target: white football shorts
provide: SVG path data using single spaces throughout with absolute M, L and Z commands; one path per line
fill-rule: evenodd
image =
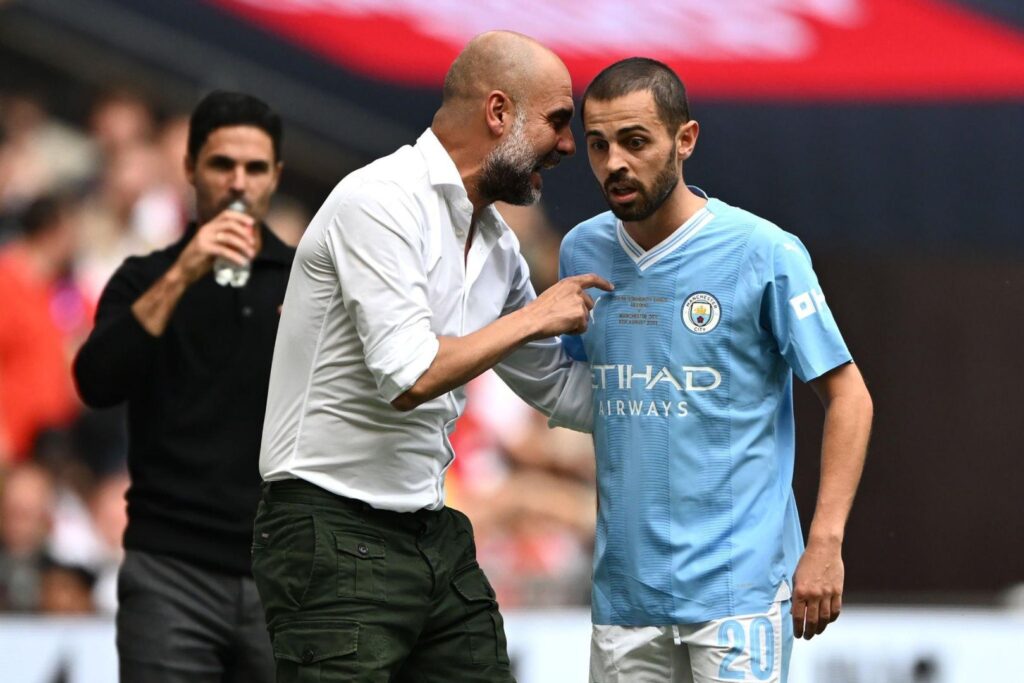
M 729 617 L 704 623 L 687 625 L 638 627 L 607 625 L 593 625 L 590 665 L 590 682 L 596 683 L 786 683 L 793 643 L 793 629 L 790 611 L 791 600 L 776 601 L 769 613 Z

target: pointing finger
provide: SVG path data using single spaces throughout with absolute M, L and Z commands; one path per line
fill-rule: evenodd
M 572 279 L 583 289 L 594 287 L 607 291 L 611 291 L 615 288 L 611 283 L 596 274 L 591 273 L 589 274 L 574 276 Z

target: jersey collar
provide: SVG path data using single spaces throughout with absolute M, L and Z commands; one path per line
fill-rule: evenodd
M 623 250 L 635 264 L 639 270 L 644 271 L 669 255 L 691 239 L 714 219 L 714 215 L 706 205 L 692 216 L 668 237 L 650 250 L 646 251 L 628 234 L 621 220 L 616 221 L 616 232 L 619 244 Z M 687 186 L 694 192 L 707 199 L 707 193 L 695 186 Z

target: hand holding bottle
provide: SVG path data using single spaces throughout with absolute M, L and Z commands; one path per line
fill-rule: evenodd
M 238 287 L 244 286 L 248 271 L 248 266 L 256 252 L 255 232 L 256 226 L 254 218 L 234 209 L 240 206 L 244 209 L 244 205 L 238 200 L 205 224 L 199 227 L 195 235 L 182 252 L 176 264 L 176 269 L 187 284 L 192 284 L 208 273 L 215 261 L 227 262 L 234 268 L 246 269 L 246 275 L 235 278 L 234 273 L 228 273 L 230 281 L 226 278 L 222 285 L 239 282 Z
M 251 270 L 251 256 L 243 263 L 239 263 L 225 256 L 218 256 L 214 262 L 213 269 L 215 280 L 220 286 L 229 286 L 237 288 L 244 287 L 248 281 Z M 246 206 L 242 199 L 237 199 L 229 205 L 228 210 L 233 212 L 245 214 Z

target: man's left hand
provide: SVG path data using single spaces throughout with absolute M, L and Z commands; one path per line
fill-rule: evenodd
M 817 540 L 811 539 L 795 571 L 792 610 L 795 637 L 809 639 L 823 632 L 828 624 L 836 620 L 841 610 L 844 579 L 844 567 L 841 555 L 841 542 L 837 540 Z

